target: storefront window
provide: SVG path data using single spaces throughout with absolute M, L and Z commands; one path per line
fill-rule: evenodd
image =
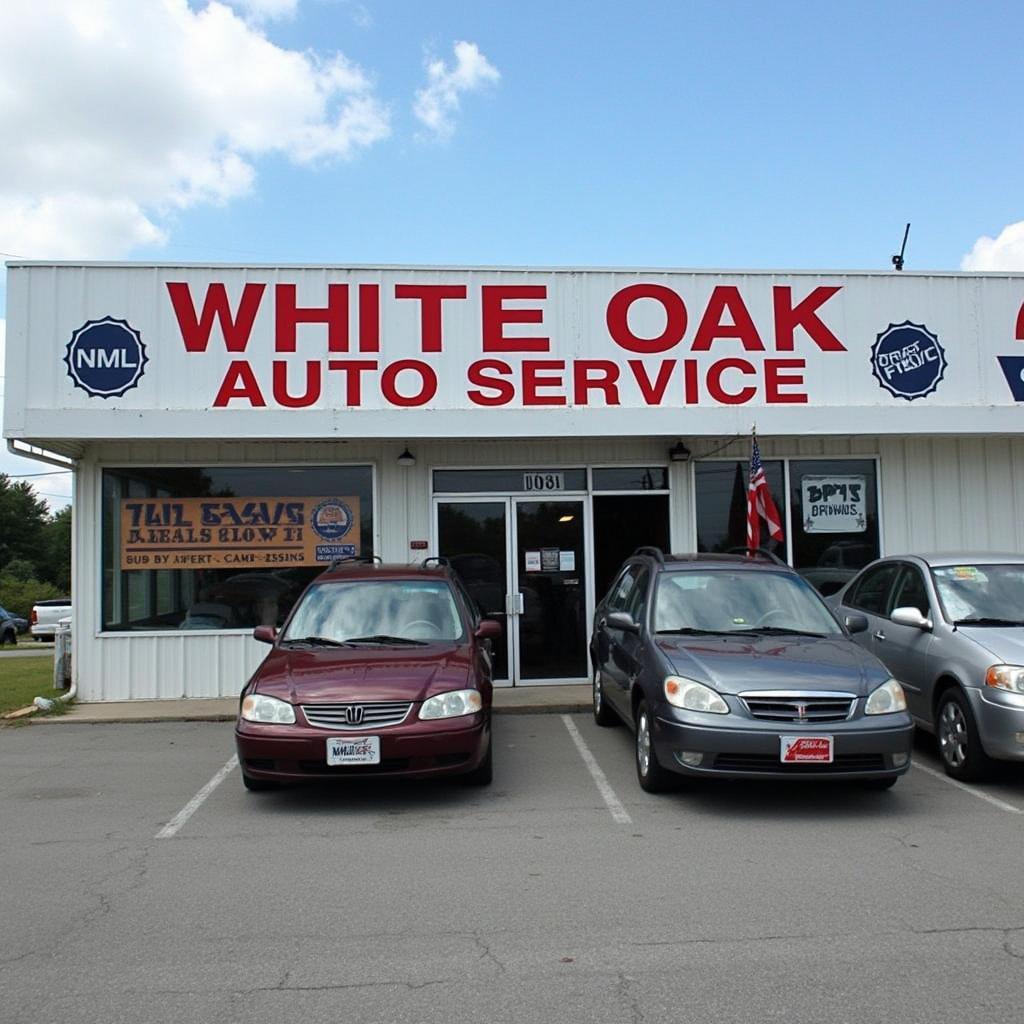
M 238 629 L 281 624 L 305 585 L 336 558 L 373 554 L 373 484 L 370 466 L 333 467 L 239 467 L 106 469 L 103 473 L 102 531 L 103 561 L 102 618 L 104 630 Z
M 738 461 L 711 461 L 696 463 L 696 516 L 698 552 L 727 552 L 733 549 L 745 548 L 747 543 L 747 492 L 750 463 Z M 784 515 L 784 504 L 781 499 L 785 492 L 783 461 L 763 460 L 763 466 L 772 495 L 780 514 Z M 783 557 L 787 555 L 785 546 L 772 541 L 768 534 L 766 525 L 762 523 L 761 547 L 771 550 Z
M 785 505 L 781 498 L 789 484 L 790 520 L 784 544 L 770 540 L 766 524 L 762 522 L 761 546 L 786 559 L 825 595 L 835 592 L 861 568 L 880 555 L 877 499 L 876 462 L 871 459 L 842 459 L 834 460 L 769 460 L 762 463 L 779 513 L 785 517 Z M 746 510 L 749 467 L 747 462 L 711 461 L 695 465 L 698 551 L 720 552 L 746 546 Z

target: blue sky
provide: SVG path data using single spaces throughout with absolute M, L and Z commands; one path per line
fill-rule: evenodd
M 0 252 L 31 258 L 122 258 L 142 260 L 767 268 L 887 269 L 909 220 L 908 270 L 1024 269 L 1024 143 L 1021 131 L 1023 6 L 1011 3 L 651 3 L 356 0 L 234 0 L 228 7 L 197 0 L 8 0 L 0 14 L 0 92 L 11 89 L 19 102 L 0 106 Z M 416 115 L 416 100 L 433 82 L 433 117 Z M 29 473 L 46 468 L 4 459 L 0 470 Z

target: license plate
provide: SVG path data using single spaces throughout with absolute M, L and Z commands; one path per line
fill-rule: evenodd
M 781 763 L 805 763 L 809 762 L 826 763 L 833 763 L 833 736 L 811 736 L 804 735 L 800 736 L 781 736 Z
M 327 764 L 331 766 L 355 764 L 380 764 L 380 738 L 376 736 L 364 736 L 360 737 L 327 738 Z

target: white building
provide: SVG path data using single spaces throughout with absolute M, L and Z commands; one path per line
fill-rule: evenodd
M 745 493 L 753 425 L 786 533 L 778 552 L 825 588 L 878 554 L 959 547 L 1024 550 L 1024 279 L 1022 275 L 684 272 L 649 270 L 53 264 L 9 263 L 5 431 L 10 446 L 74 464 L 75 671 L 82 700 L 233 696 L 267 650 L 250 637 L 255 624 L 280 622 L 304 583 L 332 558 L 357 553 L 400 563 L 439 553 L 452 559 L 483 606 L 507 622 L 501 672 L 513 684 L 586 680 L 589 615 L 619 561 L 640 544 L 714 551 L 745 543 Z

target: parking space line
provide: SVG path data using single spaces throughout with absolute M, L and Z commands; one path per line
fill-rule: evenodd
M 1010 813 L 1018 814 L 1024 814 L 1024 809 L 1011 804 L 989 794 L 951 778 L 947 774 L 921 764 L 916 760 L 912 762 L 912 766 L 949 784 L 975 797 L 985 801 L 1000 809 Z
M 632 819 L 619 800 L 604 774 L 569 715 L 561 715 L 562 719 L 614 820 L 619 824 L 632 824 Z
M 156 835 L 155 839 L 164 839 L 173 837 L 231 771 L 238 766 L 238 755 L 233 755 L 229 760 L 177 814 Z

